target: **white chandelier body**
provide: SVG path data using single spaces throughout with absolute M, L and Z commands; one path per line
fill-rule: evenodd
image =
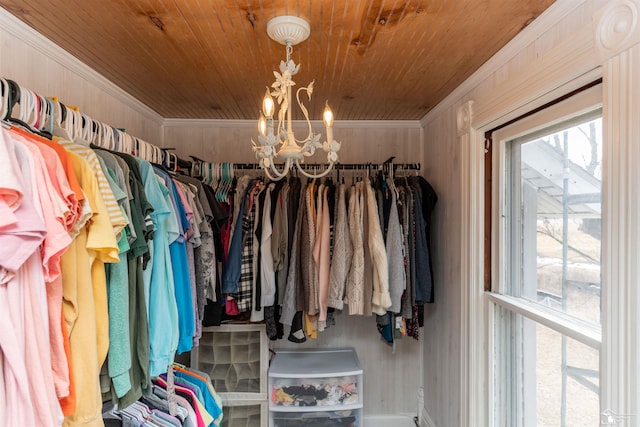
M 333 114 L 327 103 L 323 113 L 323 120 L 326 131 L 326 141 L 320 142 L 321 135 L 313 133 L 307 109 L 299 97 L 305 91 L 310 101 L 313 90 L 313 80 L 308 86 L 299 88 L 295 92 L 296 100 L 305 118 L 309 130 L 306 138 L 299 140 L 295 137 L 292 125 L 292 95 L 295 84 L 292 77 L 298 73 L 300 66 L 295 64 L 291 58 L 293 46 L 307 39 L 310 33 L 309 24 L 303 19 L 292 16 L 282 16 L 271 19 L 267 25 L 267 32 L 272 39 L 286 46 L 286 61 L 280 62 L 280 73 L 274 70 L 275 82 L 271 85 L 271 89 L 267 88 L 262 107 L 262 113 L 258 123 L 259 135 L 257 144 L 252 138 L 253 148 L 260 165 L 271 180 L 279 180 L 286 176 L 294 165 L 305 176 L 312 178 L 320 178 L 329 173 L 338 158 L 337 153 L 342 145 L 333 139 Z M 312 156 L 321 147 L 327 154 L 327 165 L 322 172 L 315 174 L 308 173 L 301 165 L 306 157 Z M 277 117 L 277 126 L 274 130 L 275 104 L 273 98 L 274 96 L 279 106 Z M 283 170 L 278 170 L 274 161 L 275 157 L 283 160 Z

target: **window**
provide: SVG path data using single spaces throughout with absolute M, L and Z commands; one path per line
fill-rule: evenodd
M 601 311 L 601 198 L 602 120 L 599 105 L 601 86 L 598 85 L 493 133 L 493 247 L 492 288 L 486 293 L 490 308 L 493 348 L 493 424 L 497 426 L 566 426 L 599 425 L 599 355 L 601 339 L 600 315 Z

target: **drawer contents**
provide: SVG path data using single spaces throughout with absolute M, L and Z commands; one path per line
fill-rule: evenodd
M 269 427 L 361 427 L 363 414 L 363 371 L 354 348 L 336 348 L 331 349 L 296 350 L 286 349 L 276 351 L 269 368 L 268 377 L 268 389 Z
M 359 400 L 357 384 L 352 382 L 337 384 L 333 381 L 329 383 L 325 381 L 315 381 L 317 382 L 300 385 L 274 386 L 271 392 L 271 400 L 274 404 L 282 406 L 325 406 L 348 405 L 357 404 Z

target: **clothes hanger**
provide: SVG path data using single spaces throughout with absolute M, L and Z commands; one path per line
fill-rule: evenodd
M 155 155 L 155 157 L 156 163 L 160 163 L 162 162 L 163 152 L 161 148 L 154 145 L 150 144 L 153 148 Z
M 229 180 L 228 185 L 225 192 L 225 199 L 227 199 L 230 191 L 233 186 L 234 178 L 234 168 L 233 163 L 229 163 Z
M 9 110 L 6 119 L 12 125 L 16 125 L 26 130 L 26 131 L 46 137 L 48 137 L 40 133 L 39 130 L 34 127 L 38 119 L 38 115 L 36 111 L 36 102 L 35 95 L 30 91 L 21 87 L 13 81 L 7 79 L 7 83 L 9 83 L 11 98 L 9 102 Z M 14 107 L 18 104 L 18 108 Z
M 147 161 L 151 163 L 157 163 L 156 159 L 156 155 L 154 147 L 149 144 L 145 141 L 144 140 L 140 140 L 145 149 L 147 157 Z
M 144 148 L 138 139 L 139 138 L 132 137 L 134 148 L 135 153 L 134 154 L 135 156 L 140 158 L 141 159 L 146 160 L 145 155 L 146 153 L 143 152 Z
M 80 120 L 81 132 L 78 139 L 74 139 L 75 142 L 80 142 L 87 144 L 91 142 L 92 126 L 92 119 L 85 115 L 80 113 Z
M 46 128 L 48 124 L 47 132 L 52 136 L 54 131 L 54 122 L 56 114 L 56 111 L 54 103 L 50 98 L 45 98 L 47 105 L 47 114 L 44 125 Z
M 107 138 L 109 149 L 113 151 L 118 151 L 119 145 L 119 140 L 114 128 L 110 126 L 104 126 L 105 134 Z
M 19 101 L 20 96 L 20 92 L 19 87 L 16 82 L 9 79 L 6 80 L 8 89 L 7 88 L 8 104 L 7 113 L 5 117 L 6 121 L 11 121 L 15 106 Z
M 151 162 L 152 160 L 147 145 L 141 140 L 137 138 L 135 138 L 136 143 L 138 144 L 138 148 L 139 152 L 138 156 L 142 159 L 146 161 Z
M 34 92 L 39 103 L 39 114 L 37 128 L 41 133 L 46 129 L 47 118 L 49 114 L 49 105 L 46 99 L 38 94 Z
M 224 163 L 223 162 L 220 166 L 220 180 L 217 184 L 216 193 L 216 198 L 219 202 L 223 202 L 224 201 L 222 193 L 222 189 L 224 185 L 226 178 L 226 168 Z
M 6 122 L 6 118 L 9 112 L 9 108 L 10 90 L 8 83 L 5 79 L 0 77 L 0 121 L 2 121 L 3 127 L 10 127 L 10 125 Z
M 123 131 L 119 130 L 118 130 L 121 140 L 122 152 L 126 153 L 130 155 L 133 153 L 135 148 L 133 138 L 128 134 Z
M 210 180 L 209 175 L 210 177 L 209 165 L 205 162 L 199 159 L 197 159 L 198 163 L 199 173 L 205 183 L 205 184 L 209 185 L 208 182 Z
M 231 180 L 230 163 L 224 163 L 225 168 L 224 170 L 225 174 L 224 181 L 224 185 L 222 189 L 222 201 L 227 200 L 228 192 L 231 185 Z
M 92 119 L 91 130 L 91 140 L 90 142 L 97 146 L 101 148 L 105 148 L 104 143 L 102 136 L 102 126 L 100 122 L 94 121 Z
M 128 134 L 122 131 L 118 130 L 119 135 L 122 142 L 122 152 L 123 152 L 130 155 L 134 152 L 134 145 L 133 138 Z
M 119 140 L 119 136 L 116 132 L 116 129 L 110 126 L 105 126 L 105 130 L 107 139 L 112 147 L 111 150 L 114 151 L 119 152 L 120 144 Z
M 178 170 L 178 156 L 175 154 L 171 152 L 166 152 L 168 158 L 167 167 L 170 171 L 176 173 Z
M 30 90 L 20 87 L 20 101 L 19 118 L 22 122 L 26 123 L 29 128 L 33 130 L 37 121 L 37 114 L 35 110 L 36 106 L 35 96 Z
M 33 127 L 35 129 L 40 130 L 42 113 L 42 104 L 40 96 L 36 93 L 30 90 L 30 95 L 32 98 L 32 109 L 30 113 L 32 115 Z
M 209 186 L 211 186 L 212 178 L 212 167 L 211 163 L 207 162 L 201 161 L 200 167 L 202 171 L 200 171 L 204 178 L 204 182 Z
M 221 170 L 221 178 L 218 189 L 219 199 L 221 202 L 225 200 L 225 193 L 224 191 L 227 184 L 228 176 L 228 171 L 227 164 L 222 162 L 220 172 Z

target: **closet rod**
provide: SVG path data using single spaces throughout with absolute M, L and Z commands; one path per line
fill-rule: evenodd
M 384 168 L 389 166 L 389 164 L 363 163 L 358 164 L 352 163 L 334 163 L 333 168 L 337 170 L 381 170 Z M 421 170 L 421 163 L 393 163 L 394 170 Z M 234 169 L 245 170 L 257 170 L 261 169 L 260 165 L 256 163 L 228 163 L 232 164 Z M 325 168 L 327 164 L 307 164 L 306 163 L 299 165 L 305 170 L 317 168 Z M 196 158 L 193 155 L 194 160 L 204 163 L 209 163 Z M 276 164 L 275 167 L 282 167 L 282 164 Z

